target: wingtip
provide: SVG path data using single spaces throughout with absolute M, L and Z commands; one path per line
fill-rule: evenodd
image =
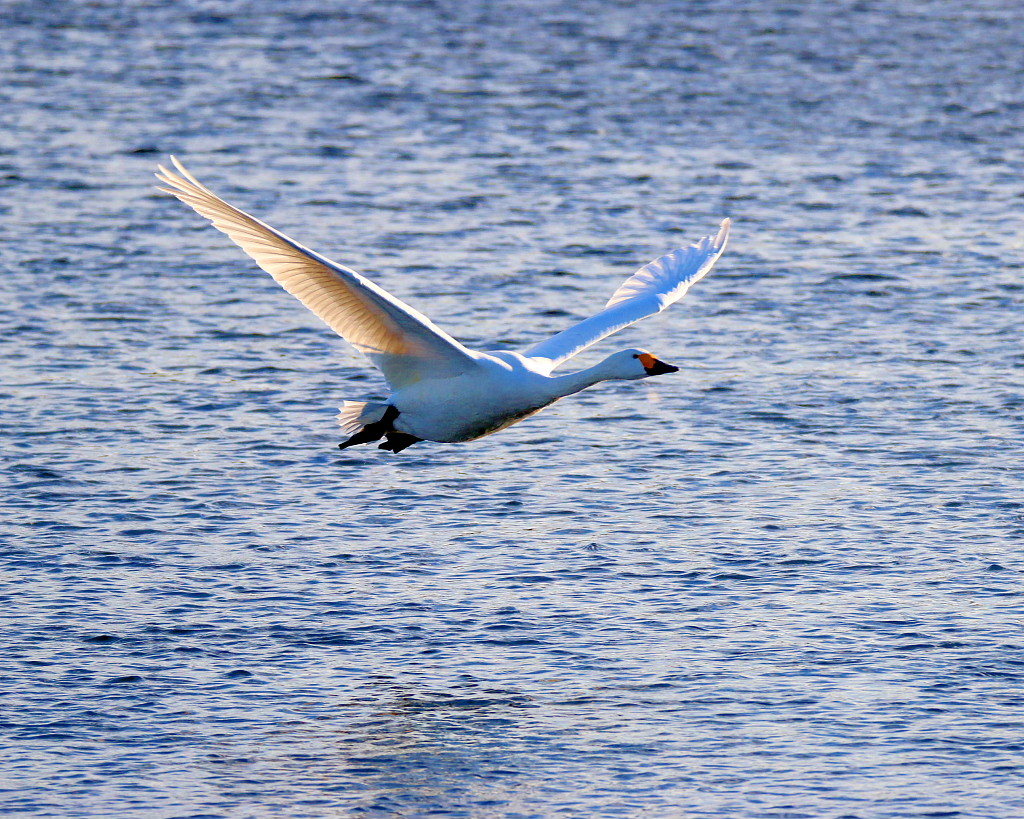
M 199 182 L 189 171 L 177 157 L 177 155 L 170 155 L 170 159 L 173 165 L 178 172 L 182 176 L 191 183 L 199 186 Z
M 178 189 L 194 188 L 206 194 L 213 195 L 211 191 L 196 178 L 183 164 L 176 155 L 170 154 L 168 159 L 175 170 L 169 170 L 166 166 L 158 164 L 157 178 L 166 183 Z
M 719 248 L 724 248 L 729 236 L 732 223 L 732 218 L 726 217 L 720 222 L 720 229 L 714 241 L 715 246 Z

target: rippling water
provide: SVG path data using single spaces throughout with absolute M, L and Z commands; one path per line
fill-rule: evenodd
M 1022 600 L 1024 374 L 1021 210 L 1024 205 L 1024 31 L 1017 2 L 614 2 L 226 3 L 4 3 L 0 97 L 0 387 L 4 473 L 1 793 L 7 814 L 64 816 L 411 816 L 1018 817 L 1024 814 Z M 640 343 L 685 369 L 680 375 L 590 389 L 503 433 L 466 446 L 421 445 L 395 458 L 371 448 L 338 452 L 333 416 L 341 400 L 380 393 L 381 379 L 221 236 L 152 186 L 151 170 L 175 152 L 216 190 L 312 246 L 367 273 L 474 347 L 525 346 L 593 312 L 636 266 L 735 217 L 734 241 L 714 272 L 677 307 L 602 344 L 587 360 Z

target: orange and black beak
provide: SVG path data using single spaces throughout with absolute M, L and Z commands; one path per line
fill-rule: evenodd
M 680 368 L 668 364 L 656 358 L 652 355 L 645 353 L 638 357 L 648 375 L 657 375 L 677 372 Z

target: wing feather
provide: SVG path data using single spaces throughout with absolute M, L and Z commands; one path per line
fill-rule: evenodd
M 724 219 L 717 235 L 705 237 L 692 245 L 674 251 L 643 266 L 620 286 L 613 294 L 602 311 L 570 328 L 528 349 L 525 354 L 530 357 L 548 360 L 552 369 L 589 346 L 619 330 L 644 318 L 657 313 L 682 298 L 690 287 L 706 275 L 723 251 L 727 243 L 731 220 Z
M 171 158 L 177 173 L 161 166 L 157 178 L 166 186 L 159 189 L 175 196 L 207 219 L 252 258 L 283 287 L 343 338 L 370 357 L 394 388 L 425 378 L 449 377 L 463 372 L 475 363 L 475 356 L 460 343 L 437 327 L 423 315 L 357 273 L 318 254 L 261 221 L 226 202 L 201 183 L 175 158 Z

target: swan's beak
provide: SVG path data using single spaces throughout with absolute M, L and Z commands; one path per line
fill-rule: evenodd
M 657 375 L 671 373 L 679 371 L 679 367 L 668 364 L 658 359 L 654 359 L 652 363 L 649 366 L 645 365 L 645 370 L 648 375 Z

